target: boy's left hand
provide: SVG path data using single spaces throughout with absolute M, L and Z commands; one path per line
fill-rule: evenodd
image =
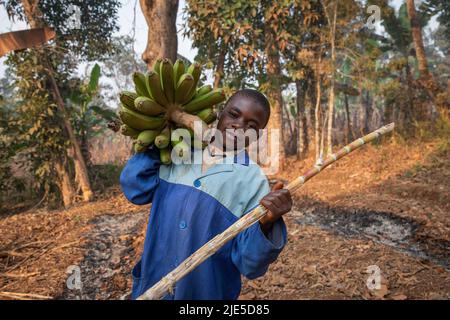
M 273 223 L 278 220 L 281 216 L 290 211 L 292 207 L 292 198 L 290 192 L 286 189 L 282 189 L 284 183 L 278 182 L 272 187 L 272 191 L 263 198 L 261 199 L 260 204 L 269 210 L 267 214 L 259 220 L 262 230 L 266 235 L 271 228 Z

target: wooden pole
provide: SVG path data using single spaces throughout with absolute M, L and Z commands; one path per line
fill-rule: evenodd
M 245 215 L 224 231 L 213 238 L 204 245 L 185 260 L 177 267 L 139 297 L 138 300 L 157 300 L 163 298 L 167 293 L 171 292 L 175 283 L 184 277 L 209 257 L 211 256 L 230 240 L 238 234 L 258 221 L 267 213 L 267 209 L 261 205 Z M 293 194 L 295 192 L 309 180 L 331 164 L 365 144 L 393 130 L 394 128 L 394 122 L 378 129 L 367 135 L 354 141 L 335 153 L 328 156 L 322 165 L 316 165 L 302 175 L 290 182 L 286 188 Z

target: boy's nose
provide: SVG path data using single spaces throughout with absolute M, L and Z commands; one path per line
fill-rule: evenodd
M 232 129 L 236 129 L 234 130 L 240 129 L 244 129 L 244 127 L 243 123 L 240 122 L 242 121 L 237 120 L 235 122 L 234 120 L 232 124 L 231 125 Z

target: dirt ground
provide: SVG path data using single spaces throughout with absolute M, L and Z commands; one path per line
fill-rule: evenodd
M 242 299 L 450 299 L 450 224 L 450 154 L 448 141 L 436 140 L 432 142 L 406 145 L 393 138 L 380 145 L 368 145 L 334 164 L 309 182 L 295 196 L 295 208 L 285 219 L 288 229 L 288 243 L 279 258 L 262 278 L 250 281 L 243 279 Z M 130 270 L 141 253 L 150 206 L 135 206 L 126 201 L 118 187 L 113 187 L 93 203 L 77 205 L 67 210 L 50 211 L 33 209 L 25 211 L 12 207 L 0 212 L 0 299 L 128 299 L 131 286 Z M 285 170 L 276 178 L 288 181 L 309 168 L 313 162 L 293 159 L 288 160 Z M 381 282 L 376 288 L 372 288 L 373 270 L 380 275 Z M 74 270 L 80 270 L 81 286 L 74 286 Z

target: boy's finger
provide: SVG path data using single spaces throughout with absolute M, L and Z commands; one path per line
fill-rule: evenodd
M 276 207 L 271 200 L 267 199 L 263 199 L 262 201 L 261 199 L 261 204 L 267 209 L 272 212 L 276 210 Z
M 290 193 L 287 189 L 283 189 L 279 192 L 280 194 L 280 200 L 281 198 L 283 202 L 291 202 L 292 200 L 292 198 Z
M 281 181 L 277 181 L 272 188 L 272 191 L 278 190 L 283 188 L 283 182 Z

